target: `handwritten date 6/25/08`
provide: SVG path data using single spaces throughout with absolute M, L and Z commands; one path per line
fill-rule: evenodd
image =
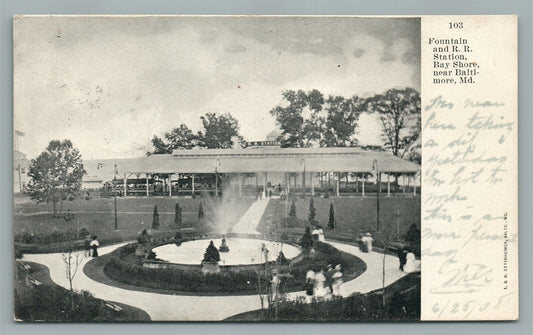
M 455 300 L 448 299 L 441 302 L 436 302 L 432 307 L 432 313 L 437 314 L 437 318 L 441 318 L 443 315 L 452 315 L 454 319 L 467 318 L 474 312 L 478 312 L 481 313 L 489 309 L 494 310 L 498 310 L 507 297 L 515 293 L 514 291 L 494 298 L 493 300 L 484 300 L 482 301 L 475 299 L 468 300 L 459 302 Z M 450 319 L 445 316 L 444 319 Z

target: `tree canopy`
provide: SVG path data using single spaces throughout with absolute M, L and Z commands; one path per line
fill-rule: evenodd
M 420 94 L 415 90 L 411 88 L 403 89 L 388 89 L 385 93 L 377 95 L 367 100 L 367 105 L 369 112 L 377 113 L 382 125 L 382 129 L 385 140 L 385 146 L 391 150 L 393 154 L 399 157 L 404 157 L 411 147 L 419 138 L 421 131 L 421 123 L 420 118 L 421 112 L 420 103 Z
M 34 200 L 38 202 L 52 202 L 53 206 L 54 216 L 59 217 L 62 211 L 63 200 L 69 197 L 73 197 L 80 190 L 82 182 L 82 176 L 86 173 L 83 166 L 79 150 L 74 147 L 70 140 L 52 140 L 45 149 L 37 158 L 32 160 L 30 165 L 28 174 L 31 179 L 28 183 L 24 191 L 27 194 Z M 58 202 L 61 205 L 57 207 Z
M 208 113 L 200 117 L 203 127 L 203 131 L 195 133 L 186 125 L 182 124 L 168 132 L 164 134 L 164 139 L 154 135 L 151 141 L 154 150 L 146 154 L 168 154 L 177 149 L 191 149 L 195 147 L 202 147 L 211 149 L 224 148 L 230 148 L 243 145 L 243 140 L 239 133 L 239 125 L 238 120 L 228 113 L 224 114 Z

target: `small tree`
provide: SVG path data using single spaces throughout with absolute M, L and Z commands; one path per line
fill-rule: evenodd
M 160 225 L 159 221 L 159 217 L 157 205 L 154 206 L 153 216 L 152 229 L 158 229 Z
M 296 209 L 294 198 L 291 203 L 290 212 L 289 210 L 288 219 L 288 223 L 289 225 L 293 225 L 296 224 L 297 220 Z
M 309 224 L 314 225 L 316 224 L 316 219 L 315 221 L 316 214 L 316 210 L 314 204 L 314 198 L 311 198 L 310 201 L 309 210 L 308 221 L 309 219 Z
M 333 229 L 335 228 L 335 217 L 333 204 L 330 204 L 329 215 L 328 228 Z
M 62 253 L 62 258 L 65 264 L 66 268 L 66 277 L 69 282 L 69 287 L 71 295 L 71 307 L 73 311 L 75 309 L 74 302 L 74 292 L 72 282 L 77 272 L 79 265 L 83 262 L 83 257 L 77 254 L 73 257 L 73 252 L 74 251 L 70 250 L 66 253 Z
M 218 250 L 217 249 L 214 245 L 213 241 L 210 241 L 210 243 L 207 248 L 204 254 L 204 257 L 202 263 L 216 263 L 221 260 L 220 259 L 220 255 Z
M 309 254 L 309 252 L 313 245 L 313 239 L 311 233 L 311 231 L 309 227 L 306 227 L 305 231 L 300 241 L 300 243 L 304 252 L 304 254 L 308 256 Z
M 204 219 L 205 216 L 203 207 L 202 203 L 199 204 L 198 215 L 198 219 L 200 220 Z
M 177 202 L 175 205 L 175 224 L 179 226 L 181 226 L 182 222 L 181 208 Z
M 36 159 L 32 160 L 29 169 L 28 175 L 31 179 L 23 191 L 38 203 L 43 202 L 47 203 L 52 202 L 53 206 L 54 217 L 60 217 L 61 215 L 63 200 L 69 197 L 73 197 L 81 188 L 82 178 L 85 172 L 79 150 L 73 147 L 71 141 L 67 140 L 62 141 L 56 140 L 52 140 L 48 145 L 45 151 L 40 154 Z

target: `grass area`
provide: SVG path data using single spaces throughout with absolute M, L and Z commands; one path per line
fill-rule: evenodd
M 114 302 L 110 303 L 103 300 L 94 298 L 91 294 L 85 291 L 74 293 L 74 299 L 75 309 L 71 308 L 71 295 L 69 291 L 57 285 L 51 280 L 48 268 L 41 264 L 29 262 L 16 262 L 17 279 L 15 283 L 15 317 L 22 321 L 39 321 L 54 322 L 65 321 L 70 322 L 109 321 L 137 322 L 150 321 L 150 318 L 146 312 L 134 307 Z M 27 276 L 40 285 L 31 284 L 26 281 Z M 24 268 L 23 264 L 30 268 Z
M 307 321 L 315 322 L 344 321 L 420 321 L 420 282 L 421 272 L 410 274 L 387 286 L 384 295 L 382 290 L 377 290 L 364 294 L 356 294 L 346 298 L 337 297 L 331 300 L 306 303 L 304 298 L 294 301 L 283 301 L 279 303 L 277 317 L 273 311 L 263 310 L 257 310 L 235 315 L 224 321 Z M 383 297 L 385 302 L 383 306 Z
M 225 272 L 204 276 L 199 269 L 182 270 L 178 269 L 155 269 L 142 267 L 140 260 L 133 255 L 136 245 L 132 244 L 88 262 L 84 269 L 85 274 L 92 279 L 106 284 L 126 289 L 137 290 L 166 294 L 199 295 L 258 294 L 258 273 L 262 273 L 262 266 L 258 266 L 239 272 Z M 310 269 L 319 270 L 329 264 L 341 264 L 344 272 L 344 280 L 351 280 L 363 273 L 366 269 L 366 264 L 357 257 L 340 251 L 327 244 L 317 243 L 316 249 L 318 253 L 312 258 L 306 258 L 294 264 L 285 272 L 292 277 L 282 279 L 281 292 L 302 291 L 306 272 Z M 261 277 L 263 287 L 266 280 L 263 273 Z
M 354 240 L 360 231 L 376 234 L 376 197 L 363 197 L 340 198 L 314 198 L 314 205 L 316 209 L 316 220 L 324 229 L 326 238 L 331 238 L 341 240 Z M 420 197 L 380 197 L 380 216 L 381 226 L 387 228 L 395 240 L 397 233 L 397 228 L 399 225 L 400 237 L 404 236 L 409 228 L 413 223 L 419 228 L 421 219 L 420 210 Z M 284 221 L 290 208 L 292 200 L 287 201 L 271 199 L 259 224 L 259 231 L 268 232 L 273 227 L 281 231 L 294 232 L 300 232 L 309 224 L 308 220 L 310 197 L 304 199 L 295 197 L 296 214 L 298 221 L 289 227 L 284 227 Z M 334 230 L 327 229 L 330 203 L 334 206 L 336 226 Z
M 255 199 L 236 199 L 232 201 L 226 201 L 222 199 L 203 198 L 205 199 L 152 197 L 152 198 L 117 198 L 118 229 L 114 231 L 114 199 L 110 198 L 78 199 L 71 201 L 65 201 L 64 212 L 69 208 L 74 217 L 69 223 L 65 219 L 53 217 L 51 204 L 38 204 L 28 201 L 15 203 L 14 223 L 15 241 L 20 243 L 33 244 L 46 244 L 41 241 L 50 241 L 49 234 L 68 235 L 67 237 L 61 237 L 61 241 L 75 239 L 77 229 L 86 229 L 93 235 L 97 235 L 102 244 L 135 239 L 143 229 L 149 229 L 152 224 L 154 206 L 157 205 L 160 223 L 159 231 L 174 231 L 181 227 L 199 227 L 198 212 L 200 204 L 202 202 L 207 221 L 223 221 L 228 225 L 236 223 Z M 174 223 L 176 202 L 182 209 L 182 223 L 179 227 Z M 49 250 L 55 251 L 57 246 Z

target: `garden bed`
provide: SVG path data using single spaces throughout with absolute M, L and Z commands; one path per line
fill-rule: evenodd
M 241 294 L 258 294 L 259 280 L 264 289 L 266 280 L 263 265 L 254 266 L 247 270 L 237 272 L 227 271 L 216 274 L 203 275 L 200 269 L 176 269 L 172 268 L 160 269 L 147 268 L 142 266 L 142 261 L 134 256 L 136 244 L 134 243 L 122 247 L 109 254 L 103 256 L 98 259 L 98 267 L 94 267 L 91 272 L 98 272 L 100 267 L 103 274 L 109 279 L 106 283 L 130 289 L 134 287 L 153 292 L 163 293 L 186 294 L 196 293 L 212 295 Z M 366 269 L 366 264 L 357 257 L 340 251 L 328 244 L 316 242 L 316 255 L 312 258 L 305 258 L 292 266 L 289 272 L 291 277 L 282 278 L 281 292 L 302 291 L 306 272 L 311 269 L 316 270 L 323 268 L 329 264 L 341 264 L 344 271 L 344 280 L 351 280 L 363 273 Z M 92 260 L 87 265 L 87 270 L 91 269 Z M 93 275 L 84 270 L 89 277 Z

